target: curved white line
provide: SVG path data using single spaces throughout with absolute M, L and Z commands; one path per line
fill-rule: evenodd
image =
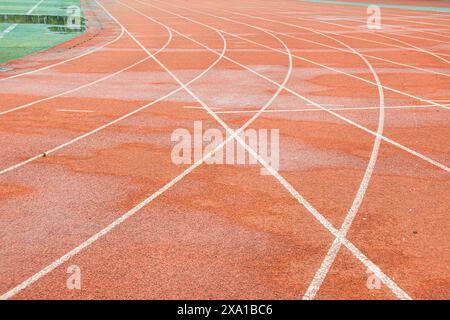
M 45 157 L 62 149 L 81 140 L 86 138 L 111 126 L 125 119 L 158 103 L 170 97 L 183 90 L 184 89 L 180 87 L 157 99 L 150 103 L 144 105 L 120 117 L 97 128 L 83 134 L 62 144 L 55 147 L 35 156 L 11 166 L 0 170 L 0 175 L 4 174 L 19 168 L 36 160 Z M 222 58 L 218 58 L 210 66 L 188 82 L 187 81 L 187 86 L 188 85 L 196 81 L 202 77 L 216 65 Z M 152 58 L 149 56 L 144 59 L 146 60 Z M 101 7 L 106 10 L 103 6 Z
M 397 45 L 391 43 L 383 42 L 375 40 L 366 39 L 345 34 L 337 34 L 329 31 L 330 35 L 332 33 L 342 37 L 353 39 L 357 39 L 362 41 L 380 44 L 390 47 L 393 47 L 403 49 L 410 51 L 418 51 L 423 53 L 428 54 L 440 60 L 444 59 L 443 61 L 448 64 L 448 60 L 447 60 L 441 56 L 450 56 L 450 54 L 442 53 L 438 55 L 428 50 L 415 46 L 408 42 L 393 38 L 382 34 L 378 31 L 376 32 L 372 32 L 364 30 L 361 30 L 361 32 L 374 35 L 401 43 L 407 46 L 412 47 L 410 48 L 406 47 Z M 353 27 L 342 24 L 339 23 L 315 19 L 313 21 L 336 26 L 347 29 L 354 30 Z M 293 19 L 300 20 L 312 21 L 312 19 L 295 17 Z M 422 40 L 430 40 L 430 39 L 419 37 L 413 37 Z M 405 34 L 401 36 L 406 36 Z
M 346 122 L 351 125 L 372 135 L 377 136 L 377 133 L 331 110 L 326 108 L 291 89 L 286 87 L 283 88 L 290 93 L 312 105 Z M 443 164 L 426 156 L 403 145 L 391 139 L 384 136 L 380 136 L 384 141 L 433 165 L 445 171 L 450 172 L 450 168 Z M 379 85 L 371 81 L 331 67 L 326 66 L 308 59 L 297 56 L 293 54 L 292 56 L 301 60 L 303 60 L 322 67 L 374 85 L 378 86 Z M 278 49 L 273 48 L 252 40 L 239 36 L 239 35 L 209 26 L 209 27 L 237 38 L 277 52 L 283 53 L 283 51 Z M 272 80 L 235 60 L 226 56 L 223 58 L 229 61 L 244 68 L 263 79 L 274 84 L 276 87 L 281 85 L 277 82 Z M 194 39 L 182 34 L 172 28 L 173 31 L 205 48 L 206 49 L 217 54 L 217 52 Z M 429 103 L 435 106 L 439 106 L 445 109 L 450 109 L 449 107 L 417 97 L 416 98 Z M 174 13 L 170 13 L 197 24 L 206 25 L 202 23 Z M 381 85 L 383 89 L 386 89 L 392 91 L 397 92 L 398 90 Z M 399 91 L 400 94 L 409 96 L 409 94 Z M 149 6 L 155 7 L 155 6 L 145 3 L 143 3 Z M 297 25 L 291 25 L 295 27 Z
M 364 57 L 386 62 L 397 65 L 413 69 L 424 72 L 438 75 L 448 77 L 450 77 L 450 74 L 436 71 L 415 66 L 407 64 L 402 63 L 388 59 L 386 59 L 360 52 Z M 344 49 L 342 48 L 336 47 L 322 43 L 298 37 L 288 34 L 275 31 L 271 31 L 276 34 L 283 35 L 283 36 L 302 41 L 319 45 L 325 47 L 340 51 L 342 52 L 351 53 L 351 50 Z M 237 13 L 237 14 L 245 16 L 252 17 L 256 19 L 260 19 L 280 23 L 280 22 L 275 20 L 258 17 L 252 15 Z M 341 35 L 330 31 L 328 31 L 320 34 L 325 35 L 332 35 L 339 36 Z M 310 21 L 314 21 L 316 20 L 306 18 L 302 18 L 302 20 Z M 364 38 L 360 40 L 365 40 Z
M 348 231 L 362 203 L 376 164 L 381 143 L 380 137 L 383 133 L 385 116 L 384 111 L 384 92 L 378 75 L 369 61 L 357 51 L 345 43 L 339 40 L 309 28 L 301 28 L 312 32 L 333 40 L 349 49 L 353 53 L 361 58 L 368 67 L 373 75 L 375 80 L 378 85 L 377 87 L 379 98 L 379 118 L 377 132 L 374 142 L 369 160 L 361 182 L 352 204 L 346 216 L 344 223 L 339 231 L 340 236 L 345 238 Z M 304 299 L 313 299 L 318 291 L 343 243 L 336 238 L 333 243 L 315 276 L 309 286 L 304 296 Z M 213 14 L 207 14 L 202 11 L 192 10 L 192 11 L 233 22 L 235 20 L 217 16 Z M 223 9 L 225 11 L 235 14 L 235 12 Z M 255 26 L 255 29 L 262 30 L 261 28 Z M 269 21 L 263 18 L 259 19 Z M 263 30 L 268 30 L 265 27 Z M 404 296 L 400 296 L 402 299 Z
M 0 296 L 0 300 L 4 300 L 9 299 L 55 269 L 59 266 L 102 237 L 129 218 L 135 214 L 146 205 L 162 194 L 203 163 L 207 159 L 229 142 L 236 138 L 239 133 L 245 129 L 245 124 L 242 128 L 233 133 L 223 142 L 208 154 L 198 161 L 145 200 L 124 214 L 109 225 L 72 250 L 17 286 Z M 219 33 L 224 42 L 222 53 L 217 60 L 199 76 L 203 75 L 219 62 L 224 56 L 226 49 L 226 39 Z M 193 82 L 192 80 L 184 85 L 181 81 L 176 81 L 182 84 L 177 91 L 183 90 L 190 91 L 186 86 Z M 271 98 L 267 104 L 267 108 L 272 103 L 282 90 L 281 87 L 275 95 Z M 287 83 L 292 71 L 292 59 L 291 57 L 289 71 L 285 78 Z M 99 3 L 95 0 L 119 25 L 121 23 L 114 17 Z M 126 32 L 138 43 L 140 43 L 128 30 Z M 142 44 L 141 47 L 146 50 L 147 54 L 152 56 Z M 165 68 L 171 74 L 172 74 L 169 69 Z M 249 126 L 251 122 L 247 122 Z
M 377 133 L 319 104 L 289 88 L 284 86 L 285 90 L 290 93 L 312 105 L 366 132 L 377 137 Z M 447 172 L 450 172 L 450 168 L 443 164 L 401 144 L 391 139 L 381 135 L 382 140 L 435 166 Z M 378 84 L 366 79 L 321 64 L 305 58 L 299 57 L 293 54 L 294 58 L 300 59 L 325 68 L 360 80 L 367 83 L 378 86 Z M 261 74 L 229 57 L 225 56 L 224 59 L 236 64 L 271 83 L 278 87 L 282 85 Z M 276 49 L 257 42 L 223 30 L 208 26 L 208 27 L 240 39 L 274 51 L 279 52 L 284 54 L 282 50 Z M 176 33 L 194 42 L 208 50 L 218 55 L 217 51 L 208 47 L 201 43 L 173 29 L 172 30 Z M 450 108 L 445 106 L 419 97 L 415 97 L 416 99 L 424 101 L 435 106 L 439 106 L 445 109 L 450 109 Z M 170 13 L 197 24 L 207 26 L 202 23 L 183 16 L 172 13 Z M 383 89 L 385 89 L 409 96 L 409 94 L 381 85 Z M 142 3 L 149 6 L 155 7 L 156 6 L 141 2 Z M 295 27 L 297 25 L 291 25 Z
M 33 70 L 26 72 L 2 78 L 0 78 L 0 82 L 10 79 L 12 79 L 20 77 L 27 75 L 33 74 L 38 72 L 47 70 L 78 59 L 93 53 L 102 49 L 116 42 L 122 38 L 124 34 L 124 30 L 122 28 L 118 36 L 112 40 L 92 50 L 91 49 L 87 49 L 87 51 L 82 54 L 50 65 Z
M 4 111 L 0 111 L 0 116 L 7 114 L 27 108 L 40 103 L 55 99 L 91 86 L 109 79 L 134 67 L 150 59 L 147 55 L 146 57 L 122 69 L 93 81 L 77 87 L 63 92 L 55 95 L 33 101 L 20 106 L 15 107 Z M 162 49 L 164 49 L 169 43 L 168 41 Z M 161 49 L 159 51 L 154 54 L 158 54 Z
M 387 15 L 383 12 L 382 19 L 385 20 L 391 20 L 411 22 L 421 24 L 430 24 L 428 23 L 413 21 L 409 21 L 397 18 L 393 16 Z M 361 14 L 361 12 L 352 10 L 345 10 L 345 8 L 339 8 L 333 7 L 333 11 L 345 14 Z M 399 28 L 408 31 L 413 32 L 417 31 L 406 26 L 398 25 L 386 24 L 384 23 L 382 24 L 390 27 Z M 360 23 L 364 23 L 367 21 L 355 19 L 353 16 L 350 19 L 348 16 L 344 16 L 343 19 Z M 429 31 L 423 31 L 419 31 L 423 33 L 428 33 L 432 35 L 445 37 L 450 38 L 449 36 L 444 35 Z M 424 39 L 424 38 L 407 35 L 410 37 L 421 39 Z M 318 14 L 318 11 L 309 11 L 312 13 Z M 442 27 L 442 25 L 432 24 L 431 25 Z M 402 15 L 394 15 L 398 17 L 402 17 Z M 305 8 L 307 7 L 301 6 L 299 8 Z M 444 31 L 450 31 L 448 28 Z M 434 40 L 432 39 L 425 39 L 427 40 Z M 311 10 L 311 7 L 307 8 Z M 440 42 L 442 41 L 436 40 Z
M 409 295 L 405 292 L 391 279 L 386 275 L 374 264 L 358 250 L 353 246 L 348 246 L 349 242 L 336 230 L 333 225 L 315 209 L 307 200 L 303 198 L 293 186 L 264 160 L 237 135 L 236 141 L 242 145 L 253 157 L 285 187 L 288 192 L 314 216 L 335 236 L 338 241 L 346 246 L 351 252 L 351 253 L 367 266 L 395 295 L 401 299 L 411 299 Z M 354 205 L 352 207 L 355 214 L 366 189 L 375 164 L 380 144 L 380 135 L 377 135 L 377 139 L 375 140 L 374 147 L 363 181 L 355 199 Z M 233 132 L 208 106 L 191 92 L 189 92 L 229 133 L 233 135 Z M 384 112 L 382 106 L 384 106 L 384 97 L 381 84 L 379 83 L 378 88 L 381 92 L 380 101 L 380 115 L 379 130 L 383 130 L 384 120 Z M 147 4 L 138 0 L 134 0 L 171 14 L 205 26 L 217 32 L 218 29 L 190 19 L 159 7 Z M 268 31 L 261 30 L 270 35 L 285 45 L 283 41 Z M 200 11 L 191 9 L 186 10 L 203 13 Z M 294 57 L 291 53 L 290 58 Z M 136 11 L 144 16 L 144 14 Z M 280 88 L 284 88 L 283 84 Z
M 438 54 L 432 52 L 426 49 L 419 47 L 416 46 L 410 43 L 406 42 L 402 40 L 397 39 L 377 32 L 378 33 L 374 33 L 378 36 L 392 40 L 403 44 L 411 47 L 415 49 L 419 52 L 424 52 L 422 53 L 428 54 L 448 64 L 450 63 L 449 60 L 446 59 L 442 57 Z
M 404 50 L 413 51 L 418 51 L 413 48 L 410 48 L 402 46 L 384 42 L 357 37 L 346 34 L 339 34 L 331 32 L 328 33 L 333 34 L 334 34 L 338 36 L 354 39 L 366 42 L 380 44 L 389 47 L 399 48 Z M 328 21 L 320 20 L 313 20 L 324 24 L 333 25 L 341 27 L 352 30 L 354 30 L 352 27 Z M 312 20 L 307 18 L 293 17 L 298 20 L 303 20 L 310 21 Z M 450 54 L 441 53 L 440 56 L 450 56 Z M 421 40 L 427 40 L 426 38 L 416 37 L 417 38 Z M 362 31 L 360 32 L 368 33 L 368 31 Z

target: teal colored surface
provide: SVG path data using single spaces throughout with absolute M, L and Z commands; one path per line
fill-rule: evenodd
M 373 3 L 359 2 L 346 2 L 342 1 L 322 0 L 301 0 L 304 2 L 309 2 L 329 4 L 345 5 L 358 6 L 362 6 L 366 7 L 372 5 L 374 5 L 385 8 L 391 8 L 408 10 L 423 11 L 447 12 L 450 12 L 450 8 L 431 7 L 425 6 L 415 6 L 407 5 L 389 4 Z
M 13 31 L 4 35 L 4 37 L 0 39 L 0 63 L 4 63 L 32 53 L 44 50 L 71 39 L 79 35 L 81 33 L 58 33 L 49 31 L 48 26 L 40 24 L 18 24 Z M 0 33 L 10 26 L 12 24 L 0 24 Z
M 0 33 L 3 37 L 0 38 L 0 63 L 4 63 L 24 56 L 33 53 L 44 50 L 71 39 L 81 34 L 81 32 L 71 33 L 63 33 L 53 32 L 49 30 L 47 25 L 37 24 L 19 24 L 9 33 L 2 32 L 12 24 L 0 24 Z M 45 15 L 68 16 L 67 7 L 74 5 L 80 7 L 80 0 L 45 0 L 41 2 L 38 0 L 0 0 L 0 14 L 26 14 L 39 3 L 40 3 L 33 11 L 31 15 Z
M 0 24 L 0 34 L 10 26 L 12 24 Z
M 30 14 L 37 15 L 54 15 L 67 16 L 67 10 L 66 8 L 72 5 L 80 6 L 80 0 L 45 0 Z M 38 3 L 41 1 L 39 0 L 0 0 L 0 14 L 25 14 Z

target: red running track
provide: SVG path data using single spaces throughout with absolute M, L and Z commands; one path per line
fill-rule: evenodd
M 1 76 L 0 141 L 3 151 L 0 160 L 0 294 L 3 299 L 409 299 L 449 299 L 449 231 L 450 83 L 450 14 L 382 8 L 383 29 L 375 31 L 366 29 L 367 8 L 292 1 L 196 1 L 123 0 L 119 1 L 85 0 L 82 4 L 90 24 L 86 34 L 60 46 L 10 63 L 14 70 Z M 278 171 L 256 154 L 257 164 L 227 165 L 200 163 L 177 165 L 171 160 L 173 131 L 182 127 L 193 131 L 194 121 L 202 121 L 204 128 L 216 128 L 224 135 L 240 128 L 279 129 L 280 166 Z M 75 264 L 81 270 L 81 290 L 67 288 L 68 269 Z M 426 5 L 428 1 L 410 1 L 414 5 Z M 260 175 L 262 166 L 272 174 Z

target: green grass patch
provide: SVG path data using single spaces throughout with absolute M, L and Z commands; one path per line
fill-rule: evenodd
M 80 35 L 83 31 L 77 31 L 69 30 L 64 28 L 68 14 L 67 7 L 74 5 L 80 7 L 80 0 L 38 0 L 0 0 L 0 63 L 4 63 L 24 56 L 33 53 L 47 49 Z M 28 14 L 33 7 L 35 9 L 29 14 Z M 7 29 L 12 26 L 11 30 Z
M 18 24 L 13 31 L 5 35 L 0 41 L 0 63 L 4 63 L 11 60 L 36 52 L 44 50 L 63 42 L 67 41 L 80 34 L 81 33 L 66 33 L 50 31 L 51 26 L 39 24 Z M 0 33 L 11 25 L 9 24 L 0 24 Z
M 32 13 L 34 15 L 58 15 L 67 16 L 67 7 L 74 5 L 80 7 L 80 0 L 44 0 L 39 6 L 34 9 Z M 0 14 L 25 14 L 37 4 L 41 1 L 39 0 L 0 0 Z

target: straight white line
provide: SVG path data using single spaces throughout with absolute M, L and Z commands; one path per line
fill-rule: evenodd
M 236 136 L 235 140 L 245 148 L 269 173 L 273 175 L 288 192 L 316 218 L 322 225 L 350 250 L 350 252 L 372 271 L 395 295 L 401 299 L 411 299 L 411 297 L 405 292 L 393 281 L 385 274 L 354 246 L 347 246 L 350 242 L 346 239 L 340 236 L 336 228 L 323 216 L 305 199 L 296 191 L 294 187 L 275 170 L 256 152 L 244 142 L 240 136 Z M 227 131 L 231 135 L 235 134 L 222 119 L 215 114 L 204 101 L 200 100 L 190 89 L 185 87 L 181 81 L 177 80 L 195 100 L 196 99 Z M 371 174 L 370 167 L 376 157 L 378 152 L 376 143 L 375 143 L 370 162 L 361 187 L 358 193 L 365 188 L 363 184 L 369 180 L 366 176 Z M 284 45 L 290 58 L 291 65 L 293 56 L 284 42 L 270 32 L 264 31 Z M 382 129 L 384 121 L 384 115 L 382 111 L 382 103 L 380 109 L 380 121 L 378 130 Z M 155 6 L 144 3 L 138 0 L 135 1 L 142 3 L 177 16 L 179 15 Z M 210 26 L 204 25 L 208 28 L 214 30 L 223 38 L 222 32 Z M 129 7 L 139 14 L 149 19 L 154 21 L 154 19 L 147 16 L 141 12 Z M 247 123 L 257 118 L 259 114 L 255 114 Z M 382 91 L 382 87 L 377 81 L 378 90 Z M 279 86 L 278 90 L 285 88 L 284 83 Z M 377 133 L 377 141 L 381 135 Z M 380 98 L 384 100 L 382 92 Z M 261 109 L 267 108 L 268 105 Z
M 18 24 L 13 24 L 10 26 L 2 32 L 0 34 L 0 39 L 5 38 L 3 37 L 7 35 L 7 34 L 11 32 L 16 28 Z
M 183 108 L 188 109 L 199 109 L 203 110 L 204 108 L 200 106 L 183 106 Z M 218 107 L 214 108 L 210 108 L 213 110 L 221 110 L 224 108 Z
M 76 113 L 92 113 L 96 111 L 91 110 L 85 110 L 69 109 L 58 109 L 55 111 L 59 112 L 63 112 Z
M 375 78 L 380 98 L 380 105 L 379 122 L 376 137 L 370 159 L 363 178 L 350 211 L 355 216 L 365 194 L 369 182 L 378 156 L 384 124 L 384 97 L 383 88 L 375 71 L 369 62 L 365 58 L 352 48 L 345 44 L 341 43 L 351 50 L 365 62 L 371 71 Z M 345 237 L 334 233 L 335 229 L 329 221 L 324 217 L 305 199 L 296 191 L 294 187 L 275 170 L 263 160 L 259 159 L 259 155 L 255 152 L 243 142 L 239 141 L 239 136 L 235 139 L 254 157 L 284 186 L 288 192 L 314 216 L 330 232 L 335 236 L 339 244 L 343 244 Z M 354 246 L 350 247 L 347 246 L 351 253 L 370 269 L 400 299 L 411 299 L 411 297 L 405 292 L 393 281 L 376 266 L 372 262 L 368 263 L 368 259 L 358 250 L 354 252 Z M 273 34 L 267 31 L 263 31 L 276 39 L 284 44 L 284 42 Z M 180 16 L 169 11 L 156 7 L 157 9 Z M 202 13 L 201 11 L 188 9 L 190 11 Z M 203 105 L 208 109 L 207 105 L 199 101 Z M 208 27 L 214 30 L 216 28 Z M 140 0 L 135 1 L 142 3 Z M 224 128 L 228 129 L 225 124 Z M 285 87 L 283 85 L 278 88 Z M 211 113 L 213 111 L 207 110 Z M 145 16 L 142 12 L 141 15 Z
M 39 272 L 5 294 L 0 297 L 0 299 L 8 299 L 38 280 L 56 268 L 107 233 L 133 215 L 139 210 L 165 191 L 202 163 L 203 158 L 200 160 L 162 188 L 157 192 L 145 200 L 98 233 L 93 236 L 86 241 Z M 346 238 L 341 241 L 343 241 L 348 248 L 357 255 L 358 259 L 365 262 L 366 266 L 368 264 L 375 274 L 380 274 L 382 281 L 391 281 L 380 269 L 371 262 L 355 247 Z M 232 135 L 220 146 L 211 152 L 209 156 L 213 154 L 226 143 L 227 143 L 233 139 L 239 140 L 236 132 L 231 131 Z M 318 220 L 323 219 L 323 223 L 330 226 L 332 232 L 337 230 L 324 218 L 319 214 Z M 263 159 L 260 159 L 266 168 L 273 170 Z M 105 11 L 118 23 L 120 23 L 102 6 Z M 191 93 L 184 83 L 182 85 L 185 90 Z M 209 111 L 213 116 L 214 114 L 210 109 Z M 290 190 L 290 192 L 297 192 L 294 190 Z M 223 50 L 221 58 L 225 52 Z M 249 152 L 254 151 L 250 148 Z M 206 104 L 205 108 L 209 108 Z M 216 116 L 218 120 L 222 120 Z M 281 86 L 279 89 L 281 93 Z M 225 40 L 221 34 L 221 37 Z M 244 143 L 245 146 L 249 147 Z M 297 193 L 300 198 L 301 196 Z
M 98 83 L 102 82 L 128 70 L 150 59 L 148 56 L 122 69 L 93 81 L 77 87 L 60 93 L 55 95 L 40 99 L 32 101 L 32 102 L 3 111 L 0 111 L 0 116 L 7 114 L 30 107 L 37 104 L 51 100 L 76 92 L 80 90 L 94 85 Z M 159 51 L 160 51 L 167 47 L 170 42 L 169 40 Z M 158 52 L 154 53 L 158 55 Z
M 144 207 L 170 188 L 203 163 L 207 159 L 211 157 L 214 153 L 222 148 L 226 144 L 232 140 L 238 135 L 240 130 L 237 130 L 218 146 L 216 148 L 196 162 L 182 173 L 173 179 L 149 197 L 127 212 L 99 232 L 95 234 L 87 240 L 40 271 L 17 286 L 0 296 L 0 300 L 4 300 L 9 299 L 47 274 L 51 272 L 59 266 L 102 237 L 131 217 Z M 222 59 L 226 49 L 226 43 L 225 38 L 222 53 L 216 61 L 195 78 L 171 93 L 172 94 L 179 91 L 187 89 L 186 85 L 188 85 L 204 75 Z M 95 0 L 105 11 L 114 20 L 123 27 L 117 19 L 112 16 L 110 12 Z M 125 28 L 123 28 L 133 39 L 139 43 Z M 144 46 L 140 46 L 151 56 L 152 56 Z M 280 88 L 277 92 L 281 92 Z M 169 33 L 171 33 L 168 28 Z
M 448 74 L 436 71 L 415 66 L 382 58 L 364 53 L 363 56 L 381 61 L 387 62 L 392 64 L 401 66 L 417 70 L 424 72 L 450 77 L 450 74 Z M 305 42 L 319 45 L 323 47 L 331 48 L 343 52 L 351 52 L 349 50 L 325 44 L 319 42 L 297 37 L 288 33 L 284 33 L 273 31 L 274 33 Z M 261 20 L 266 21 L 270 21 L 276 23 L 286 25 L 290 25 L 283 22 L 279 21 L 246 14 L 240 13 L 234 13 L 236 14 Z M 318 34 L 325 36 L 329 34 L 339 36 L 340 34 L 333 32 L 329 31 L 325 31 Z M 296 26 L 301 29 L 307 30 L 314 33 L 318 33 L 318 31 L 308 28 L 301 26 Z M 408 50 L 415 51 L 414 49 L 401 47 Z M 303 20 L 310 21 L 312 19 L 301 18 Z M 370 41 L 365 39 L 360 39 L 364 41 Z M 297 18 L 298 21 L 300 18 Z
M 3 31 L 3 33 L 8 33 L 12 31 L 17 25 L 18 24 L 14 24 L 8 27 L 8 28 Z
M 348 35 L 346 34 L 339 34 L 328 31 L 323 31 L 326 33 L 335 34 L 344 37 L 372 43 L 381 44 L 388 47 L 393 47 L 411 51 L 418 51 L 415 49 L 402 46 L 390 43 L 382 42 L 380 41 L 367 39 Z M 349 26 L 331 22 L 322 20 L 316 20 L 324 24 L 333 25 L 341 27 L 352 30 L 356 30 L 352 27 L 349 27 Z M 310 19 L 295 17 L 295 19 L 299 20 L 303 20 L 310 21 Z M 448 54 L 442 53 L 439 55 L 444 56 L 449 56 Z M 368 33 L 368 31 L 364 30 L 359 30 L 364 33 Z M 424 40 L 429 40 L 419 37 L 415 37 Z M 405 43 L 410 46 L 410 44 L 406 42 L 403 43 Z M 377 35 L 381 36 L 378 32 Z M 394 40 L 399 41 L 398 39 L 394 39 Z
M 355 11 L 352 10 L 348 11 L 343 8 L 333 8 L 334 11 L 345 14 L 349 14 L 352 16 L 336 16 L 336 18 L 341 19 L 343 19 L 342 18 L 347 20 L 365 24 L 365 21 L 356 19 L 354 15 L 357 14 L 359 19 L 359 17 L 361 12 Z M 403 28 L 405 30 L 414 32 L 417 31 L 414 27 L 412 28 L 406 26 L 398 25 L 392 25 L 383 23 L 383 25 L 385 25 L 389 27 L 399 28 Z M 388 20 L 397 20 L 393 17 L 390 17 L 390 15 L 387 15 L 383 14 L 383 20 L 385 16 Z M 441 34 L 438 34 L 430 32 L 422 31 L 436 36 L 441 36 Z M 316 14 L 319 12 L 315 11 L 308 11 Z M 450 31 L 446 27 L 445 31 Z M 400 15 L 396 15 L 400 17 L 402 16 Z M 446 37 L 445 34 L 444 37 Z M 412 37 L 414 36 L 409 36 Z
M 295 58 L 327 69 L 362 81 L 370 84 L 376 86 L 374 82 L 366 79 L 346 72 L 341 70 L 318 63 L 306 58 L 300 56 L 294 55 Z M 305 30 L 327 37 L 335 41 L 341 41 L 333 37 L 331 37 L 324 33 L 309 28 L 303 27 L 298 25 L 265 18 L 248 15 L 239 13 L 239 15 L 256 18 L 264 21 L 268 21 L 276 23 L 283 25 L 290 26 L 294 28 Z M 450 108 L 438 104 L 430 100 L 424 99 L 390 87 L 383 85 L 383 89 L 384 89 L 428 103 L 437 105 L 445 109 L 450 110 Z M 273 51 L 279 52 L 285 54 L 281 50 L 267 46 L 249 39 L 240 36 L 236 34 L 229 33 L 223 30 L 220 31 L 231 35 L 242 40 L 250 42 Z M 226 21 L 230 21 L 239 24 L 243 25 L 263 31 L 268 29 L 263 28 L 252 25 L 246 23 L 223 17 L 207 14 L 208 15 L 216 17 Z M 224 10 L 229 12 L 234 13 L 234 11 Z M 292 38 L 294 36 L 284 35 Z M 307 19 L 303 19 L 303 20 L 311 21 Z M 450 76 L 445 74 L 441 75 Z M 329 34 L 333 34 L 331 31 Z M 275 31 L 274 33 L 279 33 Z M 323 46 L 327 46 L 322 44 L 321 44 Z M 418 67 L 413 67 L 416 69 Z
M 40 1 L 25 14 L 30 14 L 40 6 L 44 0 L 42 0 Z
M 283 89 L 304 101 L 324 110 L 345 122 L 371 135 L 377 136 L 377 133 L 335 112 L 324 107 L 308 98 L 283 85 Z M 450 172 L 450 168 L 441 163 L 407 147 L 389 138 L 382 136 L 383 140 L 410 154 L 411 154 L 447 172 Z M 202 25 L 213 30 L 235 37 L 260 46 L 269 48 L 270 50 L 279 52 L 285 54 L 282 50 L 272 48 L 251 40 L 244 38 L 232 33 L 224 31 L 180 15 L 173 13 L 171 14 L 200 25 Z M 233 63 L 248 71 L 280 88 L 281 84 L 250 68 L 229 57 L 224 56 L 224 59 Z M 305 58 L 298 57 L 298 59 L 307 61 L 315 65 L 355 78 L 373 85 L 377 85 L 376 83 L 360 77 L 321 64 Z M 442 104 L 438 104 L 428 100 L 410 95 L 389 87 L 382 85 L 383 89 L 387 89 L 416 99 L 446 109 L 450 109 Z M 170 28 L 176 33 L 183 37 L 192 41 L 200 46 L 217 55 L 220 54 L 217 51 L 190 37 L 181 33 L 174 29 Z M 148 6 L 156 7 L 155 6 L 145 3 Z M 169 11 L 159 8 L 162 10 L 170 13 Z M 294 54 L 293 57 L 297 57 Z
M 85 52 L 81 54 L 71 58 L 63 60 L 57 63 L 52 64 L 33 70 L 17 74 L 2 78 L 0 78 L 0 82 L 3 81 L 10 79 L 14 79 L 17 78 L 47 70 L 61 65 L 81 58 L 101 50 L 102 49 L 116 42 L 122 38 L 124 34 L 124 30 L 122 28 L 118 36 L 112 40 L 107 42 L 100 46 L 92 48 L 88 48 Z
M 274 113 L 295 112 L 325 112 L 325 110 L 314 108 L 306 108 L 304 109 L 275 109 L 265 110 L 264 113 Z M 379 107 L 349 107 L 347 108 L 329 108 L 329 110 L 337 111 L 358 110 L 379 110 Z M 384 109 L 399 109 L 422 108 L 437 108 L 433 105 L 420 105 L 416 106 L 402 106 L 384 107 Z M 217 114 L 252 113 L 258 112 L 258 110 L 229 110 L 225 111 L 216 111 Z M 198 106 L 194 109 L 200 109 Z

